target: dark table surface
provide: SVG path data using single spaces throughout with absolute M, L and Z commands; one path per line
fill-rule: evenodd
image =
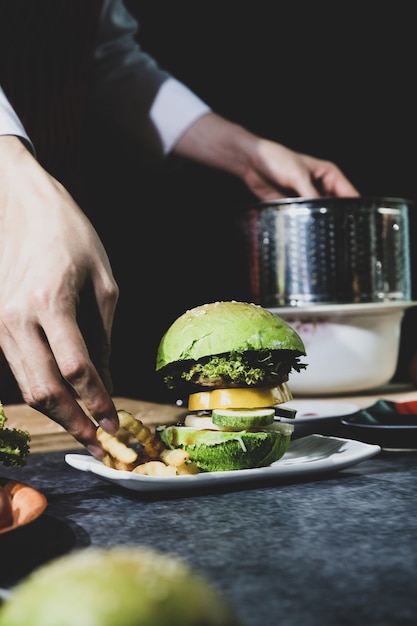
M 144 494 L 126 490 L 106 482 L 91 474 L 78 471 L 64 463 L 65 451 L 31 454 L 25 468 L 16 469 L 4 468 L 2 474 L 35 487 L 47 497 L 48 507 L 40 518 L 26 527 L 0 536 L 1 586 L 10 588 L 29 571 L 52 556 L 91 545 L 141 544 L 179 555 L 215 582 L 237 608 L 245 626 L 401 625 L 417 623 L 417 452 L 385 452 L 339 472 L 252 486 L 205 490 L 200 493 Z

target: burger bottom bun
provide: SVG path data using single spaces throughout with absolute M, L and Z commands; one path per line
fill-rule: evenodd
M 203 471 L 211 472 L 246 469 L 261 467 L 265 467 L 278 460 L 284 455 L 288 448 L 291 441 L 292 425 L 287 435 L 285 431 L 273 430 L 262 430 L 254 432 L 246 431 L 221 431 L 196 429 L 183 426 L 164 426 L 158 427 L 157 432 L 166 446 L 170 448 L 181 448 L 189 453 L 190 459 Z
M 0 626 L 97 626 L 177 626 L 242 626 L 229 604 L 211 584 L 177 557 L 150 549 L 136 546 L 119 546 L 111 548 L 86 548 L 55 559 L 35 570 L 14 589 L 11 596 L 0 609 Z

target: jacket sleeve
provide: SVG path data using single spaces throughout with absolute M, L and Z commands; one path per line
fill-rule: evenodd
M 34 148 L 20 120 L 11 105 L 0 85 L 0 135 L 17 135 L 34 154 Z
M 210 111 L 210 107 L 187 87 L 158 65 L 152 57 L 143 51 L 135 39 L 139 26 L 136 20 L 128 11 L 121 0 L 104 0 L 92 72 L 89 105 L 104 121 L 128 136 L 133 141 L 140 144 L 144 150 L 158 157 L 166 156 L 186 129 L 200 117 Z

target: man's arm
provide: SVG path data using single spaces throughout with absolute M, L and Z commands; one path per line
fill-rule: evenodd
M 105 132 L 106 124 L 111 124 L 147 153 L 160 158 L 165 157 L 185 131 L 202 116 L 210 111 L 210 107 L 187 87 L 158 65 L 156 61 L 140 47 L 136 40 L 136 36 L 139 26 L 137 21 L 128 11 L 121 0 L 105 0 L 100 22 L 91 76 L 91 88 L 89 96 L 89 104 L 103 119 Z

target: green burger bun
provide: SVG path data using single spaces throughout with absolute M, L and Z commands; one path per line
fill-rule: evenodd
M 55 559 L 36 569 L 13 589 L 10 596 L 0 608 L 0 626 L 200 626 L 243 626 L 228 601 L 204 578 L 178 557 L 140 546 L 117 546 L 112 548 L 91 548 L 81 549 Z
M 157 429 L 162 440 L 169 449 L 180 448 L 188 452 L 192 461 L 203 471 L 215 472 L 219 471 L 238 470 L 268 466 L 282 457 L 288 449 L 293 431 L 292 424 L 276 423 L 275 428 L 267 427 L 262 430 L 253 430 L 231 431 L 204 429 L 182 426 L 162 426 Z
M 236 352 L 272 350 L 289 350 L 305 356 L 304 344 L 299 336 L 284 320 L 258 305 L 252 303 L 232 301 L 220 301 L 198 306 L 186 312 L 174 321 L 163 337 L 158 348 L 156 369 L 158 370 L 176 361 L 195 360 L 205 357 L 228 352 Z
M 163 336 L 158 347 L 156 359 L 156 371 L 160 372 L 169 388 L 175 389 L 185 385 L 191 393 L 191 388 L 218 387 L 269 384 L 278 384 L 287 380 L 289 371 L 302 368 L 298 361 L 299 356 L 305 356 L 305 347 L 298 333 L 282 319 L 266 309 L 252 303 L 232 301 L 219 301 L 198 306 L 188 311 L 175 320 Z

